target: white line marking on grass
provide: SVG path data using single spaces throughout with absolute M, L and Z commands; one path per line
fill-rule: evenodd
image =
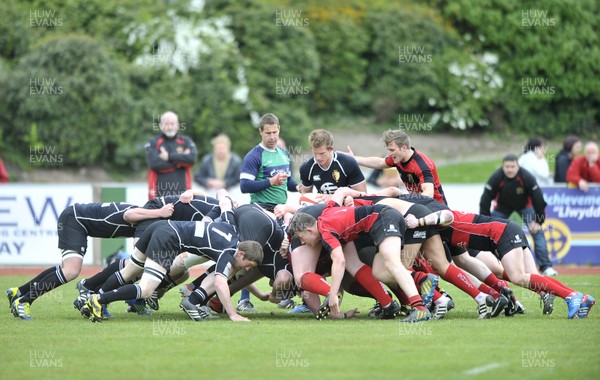
M 492 362 L 494 363 L 487 364 L 483 366 L 473 368 L 463 372 L 466 375 L 477 375 L 488 371 L 494 369 L 508 365 L 510 363 L 502 363 Z

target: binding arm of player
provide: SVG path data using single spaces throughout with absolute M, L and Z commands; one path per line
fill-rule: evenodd
M 168 218 L 173 214 L 174 208 L 173 204 L 169 203 L 158 209 L 149 209 L 138 207 L 130 209 L 125 212 L 123 216 L 124 220 L 129 223 L 134 224 L 147 219 Z
M 366 193 L 355 190 L 348 187 L 339 187 L 335 192 L 331 198 L 331 200 L 335 202 L 339 205 L 343 205 L 346 197 L 349 196 L 353 198 L 356 197 L 366 196 L 367 194 Z
M 194 198 L 194 196 L 206 196 L 206 193 L 198 189 L 189 189 L 182 193 L 179 198 L 179 201 L 183 203 L 190 203 Z
M 405 216 L 405 220 L 407 229 L 412 229 L 425 226 L 440 226 L 444 227 L 449 225 L 453 222 L 454 218 L 453 213 L 449 210 L 441 210 L 429 214 L 421 218 L 417 219 L 414 215 L 410 214 Z
M 347 152 L 341 152 L 354 157 L 359 165 L 375 169 L 385 169 L 389 167 L 385 162 L 385 158 L 379 157 L 369 157 L 355 156 L 353 152 L 350 148 L 349 145 Z

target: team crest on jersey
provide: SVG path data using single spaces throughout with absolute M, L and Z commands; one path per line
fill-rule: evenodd
M 313 177 L 313 181 L 321 181 L 320 175 L 314 175 Z
M 333 178 L 335 182 L 338 182 L 340 178 L 340 176 L 341 176 L 339 171 L 337 170 L 333 170 L 332 175 Z
M 524 193 L 524 189 L 521 187 L 517 187 L 516 192 L 518 194 L 522 194 Z
M 180 146 L 177 146 L 176 148 L 176 152 L 178 153 L 182 153 L 184 151 L 184 147 Z
M 415 183 L 414 177 L 413 174 L 409 173 L 408 172 L 407 177 L 409 182 L 411 183 Z

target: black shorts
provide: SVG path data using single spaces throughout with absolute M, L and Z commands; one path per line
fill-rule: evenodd
M 144 233 L 136 243 L 135 247 L 147 257 L 157 262 L 157 263 L 168 271 L 175 257 L 180 253 L 179 238 L 175 230 L 169 225 L 167 221 L 154 223 L 146 229 Z
M 272 280 L 276 278 L 277 273 L 282 270 L 289 271 L 287 272 L 292 273 L 291 267 L 288 261 L 283 258 L 278 251 L 275 253 L 269 250 L 263 250 L 264 257 L 262 263 L 258 267 L 259 271 L 266 277 Z
M 369 234 L 377 247 L 385 238 L 392 236 L 397 236 L 404 240 L 404 232 L 406 228 L 404 219 L 400 212 L 395 209 L 388 206 L 380 205 L 374 205 L 374 211 L 379 211 L 379 215 L 369 230 Z
M 370 236 L 362 236 L 357 239 L 354 242 L 360 261 L 372 267 L 375 255 L 378 253 L 377 248 L 374 243 Z
M 505 254 L 516 248 L 528 248 L 528 243 L 526 237 L 521 227 L 511 220 L 509 220 L 505 229 L 497 243 L 495 251 L 497 257 L 501 260 Z
M 134 236 L 135 238 L 139 238 L 144 234 L 145 230 L 149 227 L 154 223 L 161 220 L 167 220 L 165 219 L 147 219 L 139 222 L 135 225 L 135 231 Z
M 477 256 L 481 251 L 482 250 L 472 249 L 467 249 L 468 254 L 472 257 L 476 258 Z
M 58 219 L 57 227 L 58 237 L 58 248 L 62 250 L 69 250 L 74 251 L 83 257 L 87 251 L 87 243 L 88 233 L 86 230 L 77 220 L 74 213 L 73 207 L 69 207 L 63 210 Z

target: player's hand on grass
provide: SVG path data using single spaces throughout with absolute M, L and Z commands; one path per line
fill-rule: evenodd
M 281 298 L 271 293 L 270 292 L 268 299 L 269 302 L 277 304 L 280 302 L 281 302 Z
M 235 322 L 250 322 L 250 319 L 243 317 L 243 316 L 236 313 L 237 314 L 234 314 L 230 315 L 230 320 L 234 321 Z
M 348 311 L 344 313 L 339 313 L 335 314 L 330 312 L 327 317 L 329 319 L 343 319 L 352 318 L 356 316 L 360 313 L 357 308 Z
M 360 311 L 356 308 L 349 310 L 344 313 L 346 319 L 347 318 L 352 318 L 358 316 L 360 313 Z
M 339 299 L 337 294 L 330 294 L 329 301 L 330 312 L 334 314 L 338 314 L 340 313 L 339 304 Z
M 406 228 L 409 229 L 413 229 L 418 227 L 418 219 L 414 216 L 415 215 L 409 214 L 405 216 L 405 220 Z
M 171 217 L 174 211 L 174 204 L 173 206 L 172 202 L 161 207 L 159 214 L 161 218 L 167 218 Z

